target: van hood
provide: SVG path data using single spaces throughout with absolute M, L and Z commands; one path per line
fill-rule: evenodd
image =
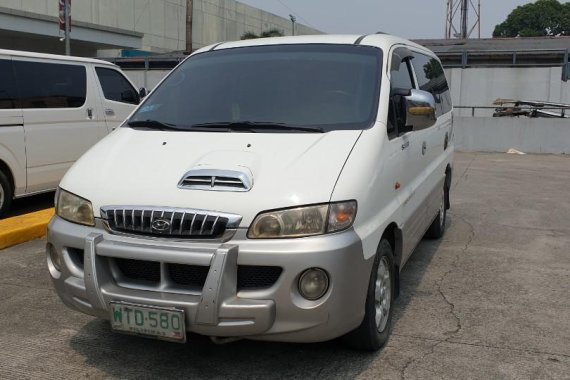
M 362 131 L 335 131 L 323 134 L 303 133 L 235 133 L 144 131 L 127 128 L 119 128 L 96 145 L 77 161 L 64 177 L 60 186 L 64 189 L 91 201 L 96 218 L 100 216 L 100 208 L 106 206 L 143 206 L 191 208 L 237 214 L 243 217 L 240 227 L 247 227 L 259 212 L 273 209 L 328 202 L 341 171 L 353 147 Z M 204 180 L 213 174 L 220 176 L 227 174 L 232 178 L 240 177 L 250 190 L 241 188 L 229 190 L 214 184 Z M 182 185 L 181 180 L 189 173 L 194 175 L 203 174 L 205 178 L 191 178 Z

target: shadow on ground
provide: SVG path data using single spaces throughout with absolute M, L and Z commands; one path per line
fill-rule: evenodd
M 17 216 L 46 209 L 54 207 L 54 198 L 55 192 L 49 192 L 47 193 L 40 194 L 33 196 L 27 197 L 14 200 L 10 209 L 5 217 L 6 218 Z

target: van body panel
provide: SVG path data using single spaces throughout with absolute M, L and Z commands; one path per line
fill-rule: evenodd
M 31 193 L 47 189 L 54 189 L 70 166 L 88 149 L 101 139 L 106 128 L 105 123 L 98 111 L 97 102 L 97 95 L 92 72 L 89 66 L 79 65 L 72 62 L 56 62 L 17 58 L 13 63 L 23 62 L 69 64 L 77 67 L 81 67 L 85 70 L 86 90 L 85 101 L 83 105 L 77 108 L 24 108 L 23 111 L 26 140 L 27 164 L 27 192 Z
M 97 73 L 98 68 L 103 69 L 112 70 L 124 79 L 131 86 L 133 91 L 138 92 L 133 84 L 128 77 L 127 77 L 118 70 L 102 65 L 93 65 L 93 73 L 96 79 L 94 82 L 100 101 L 103 116 L 106 123 L 108 134 L 114 130 L 133 112 L 136 107 L 132 104 L 124 102 L 106 99 L 103 89 L 101 81 Z
M 243 217 L 240 227 L 247 228 L 258 213 L 267 210 L 326 202 L 330 199 L 332 191 L 342 167 L 361 131 L 337 131 L 326 134 L 240 133 L 142 131 L 124 127 L 108 136 L 75 164 L 63 179 L 60 186 L 64 189 L 92 200 L 94 213 L 98 216 L 102 206 L 133 204 L 152 206 L 158 203 L 157 194 L 160 194 L 160 206 L 170 206 L 216 210 L 237 214 Z M 240 167 L 249 170 L 253 176 L 253 186 L 249 192 L 227 192 L 181 189 L 176 186 L 188 171 L 199 168 L 235 170 Z M 84 173 L 91 173 L 81 181 L 73 180 Z M 217 141 L 214 145 L 210 144 L 213 138 Z
M 378 123 L 372 128 L 365 131 L 351 153 L 343 169 L 333 193 L 331 201 L 340 201 L 353 198 L 358 200 L 358 211 L 353 227 L 363 244 L 363 254 L 365 259 L 369 259 L 375 255 L 383 231 L 391 220 L 401 225 L 403 221 L 398 196 L 393 186 L 402 170 L 397 164 L 401 158 L 401 150 L 397 144 L 392 144 L 385 137 L 385 125 Z
M 5 116 L 9 113 L 15 114 L 14 110 L 4 110 L 0 109 L 0 161 L 4 162 L 10 170 L 10 174 L 14 180 L 14 195 L 17 196 L 24 193 L 26 188 L 26 160 L 24 135 L 22 117 Z

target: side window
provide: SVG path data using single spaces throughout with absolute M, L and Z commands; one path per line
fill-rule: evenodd
M 419 89 L 425 91 L 432 93 L 436 102 L 436 113 L 438 117 L 450 111 L 451 111 L 451 98 L 447 80 L 446 80 L 443 68 L 438 60 L 423 54 L 418 53 L 414 53 L 414 57 L 412 63 L 418 82 Z
M 22 108 L 79 108 L 85 104 L 86 96 L 86 71 L 84 66 L 78 65 L 23 61 L 14 60 L 13 65 L 18 82 Z
M 140 100 L 137 92 L 125 77 L 118 71 L 111 69 L 97 67 L 96 72 L 102 87 L 105 99 L 125 103 L 134 104 L 138 104 Z
M 401 134 L 406 132 L 405 123 L 406 118 L 405 111 L 405 103 L 401 93 L 410 90 L 414 87 L 410 67 L 409 59 L 407 58 L 402 59 L 397 50 L 391 59 L 401 61 L 399 65 L 395 62 L 392 63 L 391 80 L 391 90 L 389 104 L 388 129 L 388 135 L 390 139 L 397 137 Z
M 0 59 L 0 109 L 9 109 L 20 108 L 18 103 L 17 87 L 16 78 L 13 69 L 11 60 L 4 59 Z

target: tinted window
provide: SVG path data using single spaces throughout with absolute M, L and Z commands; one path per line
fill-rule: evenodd
M 411 90 L 414 86 L 409 61 L 410 60 L 406 59 L 399 65 L 398 70 L 391 71 L 391 91 L 389 108 L 388 127 L 388 134 L 390 138 L 398 137 L 399 132 L 406 132 L 405 126 L 406 114 L 405 101 L 402 96 L 394 93 L 395 89 L 404 90 Z M 394 55 L 392 59 L 400 59 L 399 55 Z
M 139 99 L 138 94 L 136 91 L 124 76 L 116 70 L 103 68 L 95 68 L 102 87 L 105 98 L 108 100 L 132 104 L 139 104 Z
M 14 67 L 18 81 L 22 108 L 75 108 L 80 107 L 85 103 L 86 95 L 86 71 L 84 66 L 63 64 L 44 63 L 21 61 L 13 61 Z
M 371 126 L 376 117 L 381 67 L 381 50 L 365 46 L 312 44 L 246 47 L 206 52 L 191 57 L 175 70 L 155 91 L 133 117 L 131 121 L 156 120 L 183 129 L 190 129 L 194 126 L 209 123 L 234 123 L 241 122 L 278 123 L 287 126 L 304 126 L 321 128 L 325 131 L 340 129 L 363 129 Z
M 436 109 L 437 117 L 450 111 L 451 111 L 451 98 L 447 80 L 446 80 L 443 68 L 437 59 L 418 53 L 414 53 L 414 58 L 412 62 L 416 76 L 418 81 L 419 89 L 432 93 L 436 102 Z
M 0 109 L 6 109 L 19 108 L 17 96 L 17 87 L 15 75 L 12 66 L 12 61 L 8 60 L 0 59 Z

